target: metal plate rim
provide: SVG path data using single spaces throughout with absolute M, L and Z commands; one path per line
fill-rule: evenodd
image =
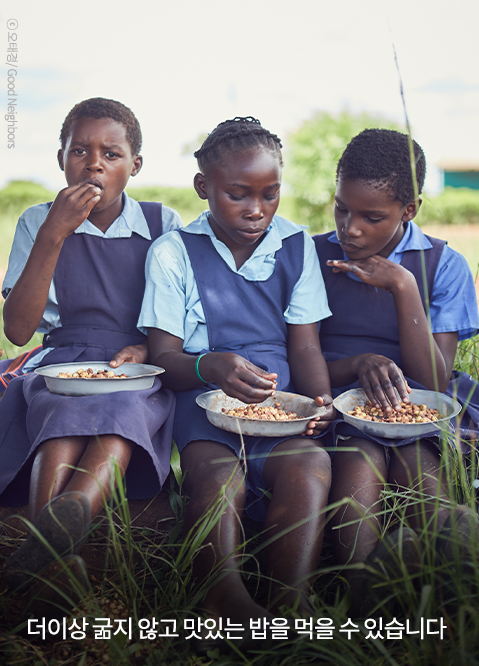
M 442 393 L 420 389 L 412 389 L 409 396 L 412 403 L 427 404 L 431 407 L 436 407 L 440 404 L 447 406 L 449 413 L 444 418 L 434 422 L 400 424 L 368 421 L 354 417 L 347 413 L 347 409 L 353 409 L 355 404 L 363 404 L 368 400 L 364 389 L 355 388 L 344 392 L 335 398 L 333 402 L 334 406 L 343 416 L 345 421 L 354 426 L 360 431 L 373 436 L 383 437 L 387 439 L 398 439 L 417 436 L 438 431 L 446 430 L 448 422 L 461 411 L 462 407 L 458 401 Z M 342 404 L 349 399 L 356 400 L 345 409 Z
M 217 427 L 237 434 L 241 431 L 243 435 L 263 437 L 286 437 L 300 434 L 304 432 L 306 423 L 317 416 L 325 413 L 326 407 L 317 407 L 311 398 L 297 394 L 279 391 L 273 396 L 265 401 L 265 405 L 270 401 L 279 401 L 287 399 L 303 399 L 305 404 L 310 403 L 315 407 L 311 414 L 292 421 L 273 421 L 255 420 L 242 417 L 235 417 L 229 416 L 215 409 L 211 409 L 208 404 L 216 397 L 220 398 L 224 396 L 225 400 L 234 401 L 240 405 L 245 405 L 240 401 L 228 396 L 219 388 L 218 390 L 208 391 L 197 396 L 196 401 L 201 408 L 205 409 L 208 420 Z M 287 406 L 289 410 L 293 406 Z
M 56 375 L 62 371 L 70 371 L 81 367 L 86 368 L 90 367 L 96 371 L 107 368 L 111 369 L 106 361 L 89 361 L 84 362 L 78 362 L 55 364 L 39 367 L 34 370 L 36 374 L 43 377 L 49 391 L 56 394 L 76 397 L 98 395 L 127 391 L 146 390 L 152 387 L 156 376 L 163 373 L 165 369 L 147 364 L 123 364 L 114 370 L 121 373 L 128 370 L 137 373 L 120 380 L 112 378 L 99 380 L 82 378 L 60 378 Z

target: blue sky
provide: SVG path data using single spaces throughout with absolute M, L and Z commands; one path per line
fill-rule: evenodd
M 12 179 L 33 179 L 55 189 L 63 187 L 63 178 L 56 163 L 59 132 L 64 116 L 77 101 L 94 96 L 112 97 L 130 106 L 140 120 L 144 137 L 144 167 L 133 184 L 189 185 L 196 170 L 193 158 L 182 156 L 182 148 L 226 118 L 236 115 L 255 115 L 267 127 L 284 138 L 316 110 L 369 112 L 402 122 L 403 112 L 392 44 L 396 47 L 413 134 L 424 148 L 430 165 L 427 183 L 430 192 L 438 188 L 438 173 L 433 164 L 443 158 L 479 160 L 479 41 L 477 37 L 479 10 L 478 0 L 401 0 L 345 0 L 327 1 L 243 0 L 235 4 L 220 0 L 103 1 L 92 4 L 53 0 L 20 0 L 0 10 L 0 49 L 7 54 L 7 19 L 18 20 L 18 126 L 15 150 L 7 150 L 6 121 L 0 133 L 0 186 Z M 5 91 L 0 97 L 5 108 L 7 99 Z M 5 65 L 1 74 L 5 83 L 7 75 Z

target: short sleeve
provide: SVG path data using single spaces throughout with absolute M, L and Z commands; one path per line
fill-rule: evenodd
M 2 295 L 6 298 L 20 276 L 24 268 L 34 243 L 38 230 L 44 221 L 49 209 L 47 204 L 40 204 L 27 209 L 20 217 L 15 232 L 9 259 L 8 268 L 2 286 Z M 54 281 L 50 286 L 46 308 L 42 319 L 37 329 L 38 333 L 47 333 L 61 324 L 58 310 L 58 306 Z
M 304 236 L 304 260 L 302 273 L 294 288 L 289 305 L 284 314 L 285 319 L 288 324 L 307 324 L 317 322 L 331 315 L 327 300 L 326 291 L 314 242 L 307 232 L 303 232 Z
M 477 333 L 479 326 L 479 317 L 476 291 L 473 276 L 466 259 L 459 253 L 446 245 L 439 261 L 434 282 L 430 305 L 431 327 L 433 333 L 458 332 L 459 340 L 470 338 Z
M 181 228 L 184 226 L 181 218 L 179 214 L 176 210 L 172 209 L 167 206 L 163 205 L 162 208 L 162 222 L 163 234 L 176 229 Z
M 2 292 L 6 290 L 10 291 L 16 283 L 22 272 L 34 243 L 35 236 L 32 233 L 31 227 L 26 223 L 26 212 L 19 219 L 16 228 L 9 258 L 7 271 L 2 286 Z
M 170 233 L 162 236 L 151 245 L 147 255 L 145 268 L 146 282 L 144 297 L 138 323 L 138 328 L 145 333 L 147 328 L 158 328 L 184 340 L 185 336 L 185 318 L 188 296 L 186 292 L 187 274 L 188 268 L 183 244 L 178 233 Z

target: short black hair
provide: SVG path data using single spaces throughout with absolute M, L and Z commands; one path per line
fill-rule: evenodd
M 259 120 L 251 116 L 246 117 L 237 117 L 222 122 L 207 136 L 200 149 L 193 154 L 197 160 L 200 171 L 204 173 L 208 165 L 214 162 L 220 162 L 227 152 L 240 152 L 258 146 L 264 147 L 278 154 L 280 165 L 283 166 L 281 150 L 282 145 L 278 136 L 263 128 Z
M 141 149 L 142 141 L 142 136 L 139 122 L 131 110 L 123 104 L 115 100 L 98 97 L 84 100 L 74 106 L 66 117 L 63 123 L 60 135 L 60 141 L 63 150 L 71 133 L 73 123 L 82 118 L 92 118 L 96 119 L 109 118 L 121 124 L 125 127 L 126 135 L 133 156 L 138 155 Z
M 411 168 L 408 135 L 393 130 L 383 129 L 366 129 L 352 139 L 339 160 L 336 173 L 337 181 L 341 178 L 349 180 L 362 180 L 388 190 L 394 200 L 407 204 L 415 200 L 415 196 Z M 422 192 L 426 170 L 426 162 L 424 152 L 417 142 L 413 140 L 418 194 Z

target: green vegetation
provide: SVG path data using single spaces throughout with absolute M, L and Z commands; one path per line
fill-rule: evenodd
M 185 225 L 194 220 L 207 208 L 207 203 L 199 199 L 193 187 L 189 188 L 159 187 L 161 186 L 150 186 L 148 187 L 131 187 L 127 188 L 128 195 L 138 201 L 160 201 L 166 205 L 178 211 Z
M 336 179 L 336 167 L 339 159 L 350 140 L 365 128 L 381 128 L 403 130 L 399 126 L 383 118 L 371 116 L 366 114 L 354 115 L 346 111 L 336 116 L 323 112 L 317 113 L 311 118 L 303 123 L 297 131 L 286 138 L 284 180 L 289 189 L 289 193 L 294 201 L 295 221 L 309 225 L 312 234 L 334 228 L 333 207 Z
M 416 221 L 421 225 L 433 224 L 437 223 L 449 225 L 479 224 L 479 191 L 466 188 L 456 188 L 446 187 L 442 193 L 433 198 L 423 195 L 423 202 Z
M 328 532 L 311 601 L 317 618 L 332 618 L 335 628 L 333 640 L 323 640 L 305 635 L 287 641 L 277 640 L 265 647 L 259 640 L 255 651 L 246 655 L 233 644 L 231 655 L 222 655 L 215 646 L 204 656 L 198 656 L 183 627 L 185 618 L 194 618 L 204 592 L 192 579 L 192 562 L 204 542 L 209 529 L 220 519 L 224 498 L 219 500 L 193 534 L 180 535 L 186 499 L 181 492 L 182 474 L 175 451 L 172 460 L 173 473 L 162 492 L 168 494 L 173 513 L 150 529 L 132 521 L 122 488 L 112 500 L 103 517 L 96 519 L 92 528 L 92 548 L 104 556 L 104 569 L 95 570 L 92 589 L 75 615 L 90 622 L 86 641 L 57 638 L 50 641 L 27 635 L 21 616 L 23 600 L 6 590 L 0 580 L 0 664 L 16 664 L 20 666 L 98 666 L 110 663 L 121 666 L 234 666 L 281 666 L 315 664 L 333 664 L 337 666 L 473 666 L 479 664 L 479 611 L 477 605 L 479 586 L 479 543 L 472 537 L 472 565 L 467 565 L 458 551 L 455 561 L 443 562 L 436 556 L 434 536 L 427 537 L 428 526 L 422 536 L 422 568 L 412 576 L 398 568 L 392 579 L 377 582 L 387 590 L 375 616 L 383 621 L 382 638 L 372 639 L 363 623 L 352 636 L 338 630 L 346 623 L 349 603 L 344 575 L 335 563 Z M 5 266 L 17 215 L 28 205 L 51 199 L 51 194 L 30 183 L 13 183 L 0 192 L 1 209 L 0 232 L 2 253 L 0 267 Z M 466 458 L 444 445 L 443 455 L 445 480 L 452 497 L 476 509 L 475 482 L 478 476 L 475 455 Z M 266 603 L 268 580 L 257 573 L 263 554 L 263 538 L 257 525 L 252 529 L 247 522 L 243 566 L 250 591 L 261 604 Z M 160 198 L 172 207 L 181 208 L 185 220 L 196 217 L 195 200 L 188 190 L 177 191 L 169 188 L 140 188 L 130 191 L 135 198 L 150 200 Z M 407 502 L 422 503 L 405 489 L 395 493 L 384 491 L 384 534 L 404 521 Z M 399 623 L 409 619 L 409 632 L 420 630 L 421 619 L 443 620 L 447 627 L 443 640 L 439 635 L 403 633 L 402 638 L 388 638 L 385 627 L 394 617 Z M 110 640 L 95 640 L 91 624 L 101 618 L 132 618 L 133 640 L 119 633 Z M 178 622 L 178 638 L 140 638 L 138 621 L 145 618 L 160 620 L 172 619 Z M 460 343 L 455 366 L 479 380 L 479 341 L 479 337 Z M 20 544 L 25 536 L 10 532 L 0 522 L 0 565 Z M 20 352 L 4 338 L 2 325 L 0 344 L 10 358 Z M 294 217 L 289 211 L 294 202 L 286 196 L 282 214 Z M 293 611 L 284 611 L 293 627 L 298 617 Z M 39 335 L 25 347 L 30 348 L 39 343 Z M 20 204 L 11 194 L 16 188 L 20 195 Z M 438 622 L 431 624 L 431 631 L 438 631 Z
M 238 645 L 232 642 L 230 654 L 223 655 L 215 645 L 203 656 L 196 654 L 194 641 L 185 639 L 191 632 L 184 627 L 185 620 L 195 618 L 205 590 L 192 580 L 190 565 L 204 543 L 210 530 L 221 518 L 225 497 L 219 499 L 192 534 L 180 537 L 185 500 L 181 493 L 182 474 L 174 454 L 169 499 L 175 513 L 159 522 L 155 528 L 146 528 L 131 522 L 128 503 L 121 488 L 92 527 L 93 546 L 104 554 L 105 575 L 95 570 L 91 590 L 67 624 L 71 626 L 74 617 L 88 621 L 85 640 L 64 639 L 59 635 L 46 641 L 25 633 L 21 619 L 21 602 L 9 592 L 0 588 L 0 664 L 14 663 L 20 666 L 64 666 L 68 664 L 98 666 L 110 663 L 122 666 L 241 666 L 281 666 L 315 664 L 334 664 L 338 666 L 426 666 L 477 665 L 479 661 L 479 612 L 477 608 L 479 585 L 479 545 L 477 534 L 471 537 L 471 556 L 465 557 L 458 551 L 450 561 L 444 561 L 437 555 L 433 525 L 426 526 L 420 536 L 422 565 L 417 574 L 408 574 L 400 564 L 390 578 L 378 579 L 378 586 L 385 593 L 367 623 L 355 621 L 352 635 L 341 630 L 347 622 L 349 600 L 343 571 L 334 563 L 328 530 L 311 601 L 317 618 L 330 618 L 334 627 L 333 640 L 318 639 L 316 633 L 299 635 L 291 632 L 288 640 L 274 640 L 267 646 L 259 640 L 252 653 L 244 654 Z M 475 508 L 474 480 L 478 477 L 474 459 L 469 461 L 454 453 L 443 443 L 444 475 L 452 497 Z M 261 533 L 258 525 L 253 533 L 246 523 L 243 565 L 248 587 L 261 605 L 267 602 L 267 578 L 257 575 L 267 537 Z M 405 519 L 406 505 L 420 507 L 420 491 L 414 499 L 410 490 L 400 489 L 395 493 L 384 491 L 383 533 L 397 528 Z M 99 624 L 96 618 L 132 619 L 132 640 L 120 633 L 108 640 L 95 639 L 92 624 Z M 179 637 L 163 638 L 140 636 L 139 620 L 158 621 L 162 632 L 174 619 Z M 23 537 L 2 537 L 1 554 L 4 558 L 20 544 Z M 285 608 L 281 616 L 288 618 L 291 627 L 301 628 L 301 617 Z M 407 632 L 388 636 L 387 623 L 407 625 Z

